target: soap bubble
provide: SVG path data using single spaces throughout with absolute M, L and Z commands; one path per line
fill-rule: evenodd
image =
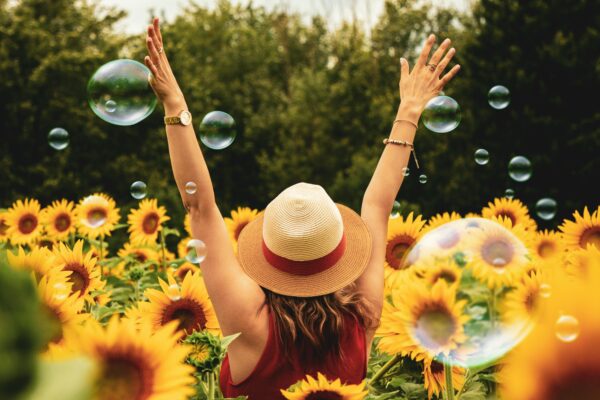
M 81 207 L 92 205 L 87 213 L 80 215 L 79 223 L 93 229 L 101 227 L 108 221 L 108 217 L 107 210 L 110 209 L 110 204 L 104 197 L 96 195 L 91 195 L 84 198 L 81 203 Z
M 192 194 L 196 193 L 197 189 L 197 187 L 196 183 L 190 181 L 186 183 L 185 188 L 186 193 L 191 194 Z
M 56 150 L 62 150 L 69 146 L 69 134 L 65 129 L 61 128 L 54 128 L 49 132 L 48 137 L 48 142 L 51 147 Z
M 125 126 L 133 125 L 143 120 L 153 112 L 157 102 L 156 97 L 149 84 L 148 79 L 150 72 L 146 66 L 136 61 L 127 59 L 118 59 L 103 65 L 95 72 L 89 81 L 87 88 L 89 105 L 95 114 L 106 122 L 116 125 Z
M 206 246 L 204 242 L 198 239 L 192 239 L 186 244 L 187 253 L 185 257 L 187 261 L 193 264 L 200 264 L 206 257 L 207 251 Z
M 235 122 L 232 116 L 222 111 L 213 111 L 205 115 L 202 121 L 199 128 L 200 139 L 204 145 L 214 150 L 221 150 L 232 144 L 236 137 Z
M 543 298 L 549 298 L 551 295 L 551 287 L 550 285 L 546 283 L 542 283 L 539 288 L 539 295 Z
M 526 157 L 522 156 L 514 156 L 510 161 L 508 165 L 509 176 L 514 180 L 518 182 L 523 182 L 529 180 L 532 174 L 532 170 L 531 163 Z
M 402 206 L 401 206 L 400 202 L 396 201 L 394 201 L 392 209 L 390 216 L 390 218 L 394 219 L 399 217 Z
M 549 220 L 553 219 L 556 214 L 557 208 L 557 203 L 554 199 L 550 198 L 542 198 L 536 203 L 535 207 L 536 213 L 538 217 L 544 220 Z
M 515 191 L 513 189 L 509 188 L 508 187 L 505 191 L 505 195 L 504 195 L 506 198 L 513 199 L 515 194 Z
M 469 368 L 487 365 L 500 359 L 517 345 L 528 335 L 542 307 L 528 307 L 525 303 L 529 294 L 524 292 L 521 281 L 526 275 L 531 266 L 531 258 L 525 244 L 507 228 L 494 221 L 481 218 L 466 218 L 443 224 L 421 236 L 403 255 L 400 263 L 403 278 L 390 290 L 402 292 L 411 287 L 422 288 L 421 295 L 428 297 L 417 300 L 414 295 L 397 296 L 399 304 L 394 303 L 395 308 L 417 310 L 411 312 L 416 323 L 408 328 L 414 340 L 438 361 Z M 443 352 L 445 344 L 440 347 L 440 343 L 453 343 L 447 357 Z M 454 302 L 454 307 L 447 308 L 446 300 L 439 300 L 441 296 Z M 417 301 L 421 308 L 411 308 Z M 430 310 L 425 309 L 427 304 L 431 305 Z M 430 293 L 439 293 L 435 297 Z
M 404 177 L 406 177 L 410 175 L 410 169 L 407 167 L 403 167 L 401 171 Z
M 423 123 L 430 131 L 438 133 L 447 133 L 455 129 L 459 124 L 461 120 L 461 112 L 460 107 L 456 101 L 452 98 L 447 96 L 438 96 L 431 99 L 427 104 L 422 114 Z
M 422 173 L 419 177 L 419 181 L 421 184 L 425 184 L 426 183 L 428 178 L 427 179 L 427 175 L 423 174 Z
M 501 85 L 493 86 L 488 93 L 488 102 L 490 106 L 496 109 L 504 109 L 509 105 L 510 101 L 510 94 L 509 90 L 505 87 Z
M 569 343 L 575 341 L 579 335 L 580 329 L 579 325 L 579 321 L 574 317 L 570 315 L 561 315 L 557 320 L 555 325 L 556 333 L 557 338 L 565 343 Z
M 487 150 L 481 148 L 476 150 L 474 156 L 475 158 L 475 162 L 480 165 L 486 165 L 489 161 L 489 154 Z
M 144 182 L 140 181 L 134 181 L 130 187 L 130 193 L 133 198 L 139 200 L 145 198 L 147 194 L 147 186 Z

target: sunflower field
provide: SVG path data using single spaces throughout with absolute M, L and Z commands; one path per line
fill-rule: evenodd
M 282 393 L 289 399 L 500 399 L 596 398 L 600 359 L 596 350 L 600 337 L 600 209 L 576 211 L 555 230 L 539 230 L 527 208 L 515 198 L 497 198 L 476 214 L 441 213 L 426 220 L 421 215 L 393 213 L 389 221 L 385 269 L 386 298 L 382 319 L 370 355 L 367 378 L 361 385 L 346 385 L 320 375 L 308 377 Z M 44 207 L 35 199 L 19 200 L 0 212 L 1 265 L 0 270 L 0 393 L 7 399 L 219 399 L 218 372 L 227 347 L 237 336 L 222 336 L 199 266 L 208 249 L 191 239 L 188 219 L 175 224 L 155 199 L 141 199 L 124 221 L 115 201 L 105 193 L 94 193 L 76 202 L 60 199 Z M 258 215 L 258 210 L 238 207 L 226 220 L 232 247 L 244 226 Z M 121 229 L 130 239 L 121 245 L 108 246 L 109 238 Z

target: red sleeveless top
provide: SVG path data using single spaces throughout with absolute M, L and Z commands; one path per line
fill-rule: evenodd
M 298 381 L 304 379 L 307 374 L 316 377 L 319 371 L 330 380 L 339 378 L 344 384 L 358 384 L 365 380 L 367 356 L 365 329 L 358 322 L 355 318 L 349 317 L 345 319 L 345 330 L 342 334 L 341 345 L 345 353 L 344 363 L 334 359 L 330 360 L 324 365 L 301 365 L 297 351 L 292 352 L 291 360 L 286 359 L 282 347 L 277 338 L 276 327 L 273 316 L 269 312 L 269 330 L 267 342 L 262 354 L 256 366 L 247 378 L 235 385 L 232 381 L 228 356 L 223 360 L 220 375 L 220 386 L 225 397 L 248 396 L 249 400 L 286 400 L 281 394 L 280 389 L 286 389 Z

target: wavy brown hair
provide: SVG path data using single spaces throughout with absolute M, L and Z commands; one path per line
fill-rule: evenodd
M 265 303 L 273 314 L 279 342 L 282 346 L 285 355 L 288 359 L 295 348 L 302 362 L 310 363 L 314 362 L 321 363 L 331 356 L 344 359 L 344 351 L 341 345 L 341 341 L 348 319 L 355 318 L 358 323 L 366 329 L 376 328 L 378 322 L 372 315 L 372 309 L 366 299 L 357 290 L 354 283 L 331 294 L 313 297 L 295 297 L 280 295 L 263 288 L 266 295 Z

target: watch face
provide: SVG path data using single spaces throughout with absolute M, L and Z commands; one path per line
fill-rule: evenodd
M 179 117 L 182 125 L 190 125 L 192 118 L 191 113 L 188 111 L 182 111 Z

